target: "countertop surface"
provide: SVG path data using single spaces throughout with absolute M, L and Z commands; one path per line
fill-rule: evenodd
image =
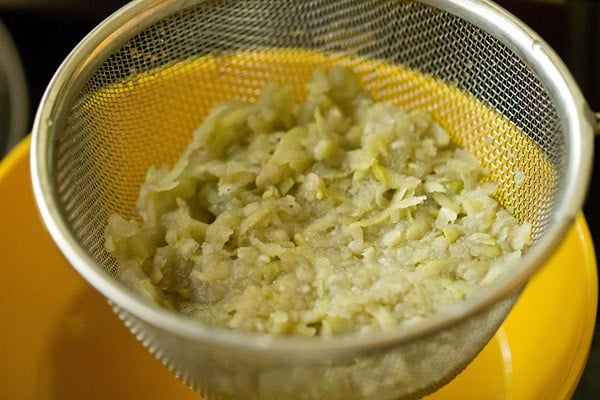
M 5 24 L 12 35 L 22 60 L 27 80 L 29 95 L 29 116 L 30 122 L 43 92 L 52 75 L 71 49 L 98 23 L 126 2 L 114 0 L 101 2 L 62 0 L 59 7 L 52 7 L 52 1 L 0 1 L 0 20 Z M 576 0 L 571 1 L 549 0 L 526 1 L 522 0 L 497 1 L 539 33 L 557 52 L 571 71 L 592 109 L 600 112 L 600 1 Z M 596 332 L 586 367 L 574 397 L 575 400 L 600 399 L 600 330 L 597 323 Z M 600 177 L 600 162 L 596 161 L 588 194 L 583 210 L 591 232 L 596 254 L 600 254 Z M 596 146 L 600 146 L 600 141 L 596 138 Z

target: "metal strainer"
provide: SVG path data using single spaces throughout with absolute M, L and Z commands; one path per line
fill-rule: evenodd
M 533 32 L 495 4 L 477 0 L 371 1 L 336 0 L 286 1 L 251 0 L 243 1 L 139 0 L 124 7 L 91 32 L 66 59 L 51 82 L 41 102 L 34 124 L 31 160 L 35 196 L 48 229 L 65 256 L 82 276 L 106 297 L 131 331 L 186 384 L 208 399 L 382 399 L 415 398 L 432 391 L 449 381 L 476 356 L 500 325 L 532 273 L 548 259 L 579 212 L 584 198 L 591 169 L 594 119 L 574 81 L 554 52 Z M 173 163 L 190 140 L 192 133 L 215 103 L 230 99 L 254 100 L 269 79 L 288 83 L 301 96 L 304 83 L 315 66 L 345 64 L 355 71 L 376 100 L 387 100 L 403 107 L 428 107 L 458 142 L 473 152 L 492 173 L 491 178 L 500 185 L 498 199 L 521 220 L 532 223 L 535 242 L 520 264 L 466 300 L 429 319 L 380 334 L 326 338 L 273 337 L 207 327 L 144 300 L 114 278 L 116 264 L 103 248 L 103 235 L 108 215 L 116 212 L 132 218 L 137 193 L 150 164 Z

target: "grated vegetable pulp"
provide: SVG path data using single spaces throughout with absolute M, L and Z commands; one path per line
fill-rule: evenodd
M 127 220 L 116 214 L 110 216 L 105 234 L 105 248 L 119 261 L 118 278 L 152 300 L 208 324 L 249 331 L 313 336 L 387 329 L 423 318 L 463 299 L 492 280 L 519 258 L 530 242 L 531 225 L 520 223 L 492 197 L 497 185 L 485 181 L 487 172 L 472 154 L 456 146 L 439 123 L 425 110 L 404 110 L 390 104 L 375 102 L 359 85 L 357 77 L 347 68 L 335 67 L 329 70 L 316 69 L 307 85 L 308 97 L 302 102 L 297 102 L 288 86 L 272 82 L 265 86 L 256 104 L 233 102 L 216 106 L 194 134 L 192 142 L 173 167 L 150 167 L 136 206 L 141 220 Z

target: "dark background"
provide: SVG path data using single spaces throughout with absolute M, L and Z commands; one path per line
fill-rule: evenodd
M 71 49 L 95 26 L 111 13 L 118 9 L 126 1 L 108 0 L 14 0 L 10 1 L 0 0 L 0 19 L 9 29 L 22 59 L 28 84 L 31 120 L 43 92 L 53 74 Z M 568 66 L 593 110 L 600 111 L 600 2 L 589 0 L 501 0 L 497 2 L 513 13 L 541 35 L 556 51 Z M 587 365 L 574 398 L 578 400 L 600 398 L 600 330 L 598 326 Z M 597 254 L 600 254 L 600 192 L 597 188 L 600 183 L 600 162 L 596 162 L 588 197 L 584 206 L 584 212 L 592 234 Z M 600 144 L 597 138 L 596 147 Z

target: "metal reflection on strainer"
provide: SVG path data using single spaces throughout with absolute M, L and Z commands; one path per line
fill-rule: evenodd
M 92 31 L 72 52 L 54 76 L 41 103 L 34 123 L 31 162 L 35 194 L 42 216 L 55 241 L 77 271 L 105 296 L 133 333 L 182 380 L 207 399 L 383 399 L 414 398 L 431 392 L 455 376 L 484 346 L 506 316 L 526 281 L 554 250 L 581 207 L 589 178 L 592 155 L 593 117 L 568 71 L 550 48 L 538 36 L 495 4 L 484 1 L 354 1 L 350 0 L 274 1 L 140 1 L 131 2 Z M 215 104 L 234 99 L 255 101 L 263 85 L 272 80 L 288 83 L 299 97 L 304 94 L 304 83 L 315 66 L 345 65 L 358 75 L 364 88 L 378 101 L 387 101 L 405 108 L 425 108 L 431 111 L 458 143 L 476 155 L 499 185 L 498 200 L 519 218 L 533 226 L 534 244 L 518 266 L 476 295 L 444 312 L 413 325 L 369 336 L 315 339 L 276 337 L 222 330 L 202 325 L 143 300 L 115 279 L 115 263 L 103 247 L 103 233 L 110 213 L 133 217 L 134 204 L 147 169 L 152 164 L 173 163 L 188 143 L 192 133 Z

